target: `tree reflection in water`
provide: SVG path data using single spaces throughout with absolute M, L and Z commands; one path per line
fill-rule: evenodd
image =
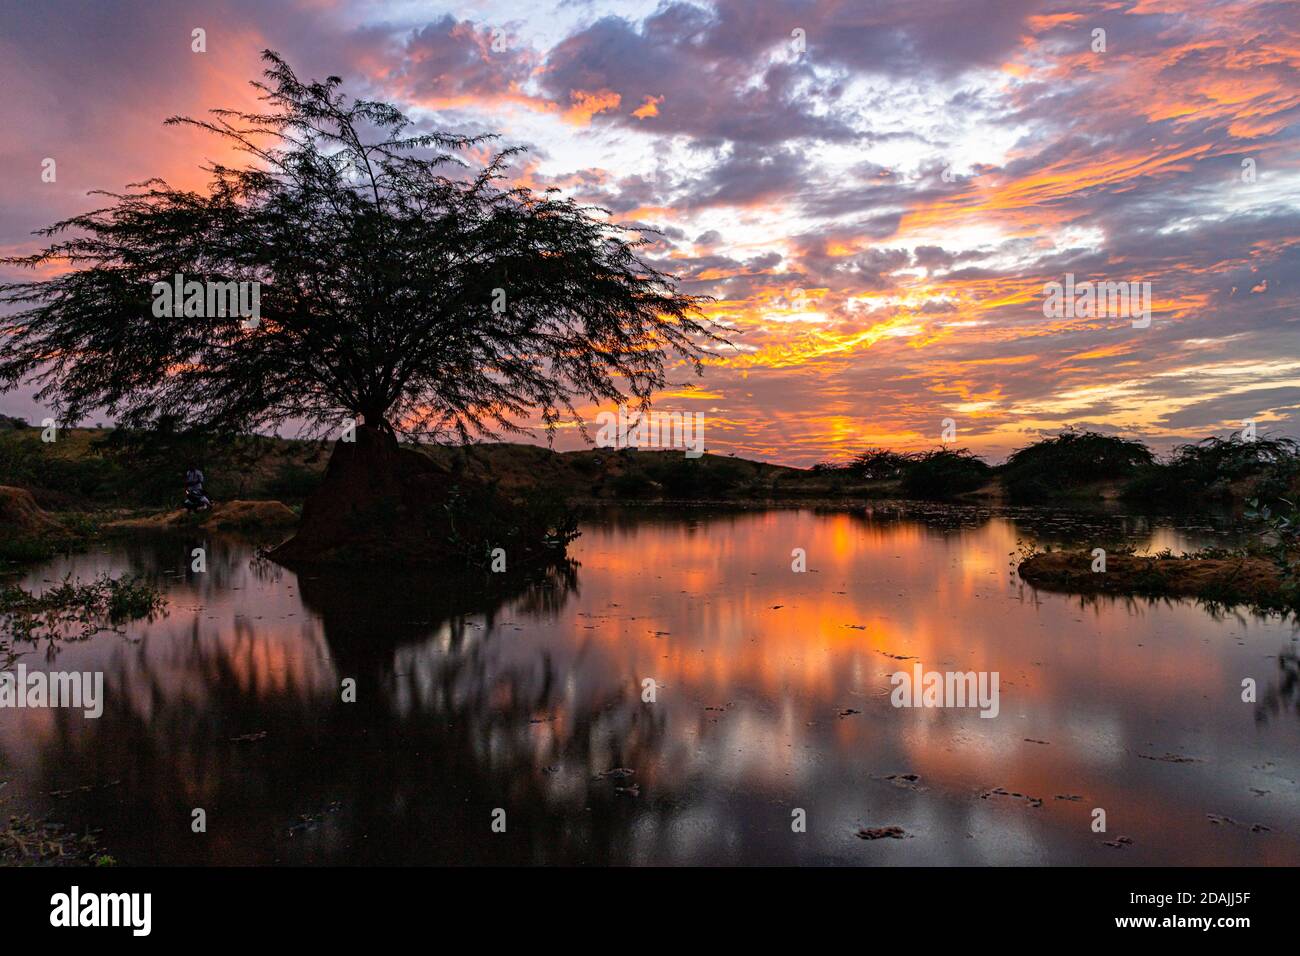
M 28 582 L 141 571 L 165 588 L 171 605 L 166 620 L 62 648 L 58 667 L 105 671 L 106 714 L 96 722 L 61 711 L 0 713 L 0 771 L 7 805 L 73 825 L 101 827 L 103 847 L 124 863 L 941 863 L 1110 862 L 1115 856 L 1088 827 L 1089 806 L 1112 806 L 1127 815 L 1126 864 L 1294 861 L 1296 684 L 1293 626 L 1238 610 L 1208 610 L 1189 602 L 1041 594 L 1017 579 L 1012 562 L 1019 541 L 1128 542 L 1147 549 L 1232 545 L 1223 535 L 1190 536 L 1139 516 L 995 513 L 986 508 L 919 509 L 879 503 L 851 511 L 610 509 L 589 520 L 574 564 L 523 577 L 452 580 L 413 573 L 293 571 L 253 561 L 249 544 L 215 537 L 147 545 L 134 539 L 113 551 L 75 556 L 34 571 Z M 897 712 L 889 703 L 890 674 L 900 660 L 1002 673 L 1006 697 L 999 721 L 964 712 Z M 899 825 L 916 838 L 865 847 L 856 833 L 872 825 Z M 640 681 L 652 676 L 664 689 L 654 706 L 640 700 Z M 809 573 L 792 574 L 788 547 L 807 547 Z M 985 797 L 999 789 L 1041 797 L 1040 806 Z M 1264 823 L 1270 830 L 1210 826 L 1209 816 Z M 208 573 L 190 574 L 190 551 L 207 547 Z M 1259 703 L 1241 702 L 1241 679 L 1258 679 Z M 208 833 L 190 833 L 192 809 L 207 811 Z M 791 832 L 791 808 L 807 810 L 808 832 Z M 492 833 L 492 810 L 507 811 L 507 833 Z M 344 680 L 356 681 L 357 703 L 340 700 Z
M 661 816 L 667 806 L 637 803 L 598 776 L 612 753 L 619 766 L 633 766 L 662 744 L 663 720 L 641 703 L 636 685 L 609 692 L 595 706 L 567 707 L 561 677 L 544 651 L 528 666 L 503 666 L 494 653 L 513 634 L 497 625 L 503 614 L 555 614 L 578 587 L 578 566 L 567 563 L 501 584 L 423 579 L 417 574 L 312 572 L 299 576 L 302 602 L 320 617 L 326 655 L 336 678 L 331 685 L 309 687 L 291 674 L 276 686 L 253 674 L 257 645 L 249 622 L 233 640 L 205 640 L 195 623 L 187 639 L 172 642 L 165 675 L 133 648 L 106 677 L 108 705 L 98 721 L 61 721 L 43 747 L 40 764 L 45 791 L 71 790 L 58 807 L 63 818 L 102 828 L 101 841 L 123 863 L 426 863 L 623 862 L 629 814 Z M 348 676 L 357 680 L 357 703 L 343 703 L 337 686 Z M 507 810 L 507 833 L 494 835 L 489 825 L 495 807 Z M 206 810 L 207 834 L 190 832 L 194 808 Z M 169 682 L 173 667 L 193 676 L 180 693 Z M 283 574 L 272 565 L 258 574 Z M 89 778 L 101 785 L 78 789 Z

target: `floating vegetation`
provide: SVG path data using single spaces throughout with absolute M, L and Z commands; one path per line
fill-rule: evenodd
M 13 649 L 13 642 L 64 641 L 85 640 L 103 631 L 114 630 L 125 622 L 142 619 L 152 619 L 164 611 L 167 602 L 159 590 L 138 576 L 113 577 L 104 574 L 87 583 L 72 581 L 70 574 L 60 583 L 36 595 L 14 584 L 0 588 L 0 667 L 7 667 L 17 656 Z
M 1044 590 L 1084 594 L 1136 595 L 1150 597 L 1190 597 L 1218 606 L 1229 607 L 1245 605 L 1263 612 L 1287 612 L 1295 609 L 1294 596 L 1284 585 L 1283 578 L 1273 561 L 1243 553 L 1235 554 L 1218 549 L 1208 549 L 1203 552 L 1177 556 L 1167 552 L 1146 556 L 1123 551 L 1106 555 L 1104 570 L 1095 570 L 1094 558 L 1087 552 L 1048 552 L 1032 554 L 1019 563 L 1018 569 L 1021 579 Z
M 0 865 L 88 866 L 113 866 L 117 861 L 101 851 L 96 833 L 89 831 L 82 833 L 72 832 L 61 824 L 43 820 L 37 820 L 26 814 L 9 816 L 0 827 Z
M 904 839 L 910 835 L 901 827 L 892 825 L 880 827 L 865 827 L 858 830 L 856 835 L 861 839 L 872 841 L 882 839 Z

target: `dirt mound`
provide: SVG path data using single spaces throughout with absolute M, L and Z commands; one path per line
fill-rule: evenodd
M 1049 552 L 1033 555 L 1019 565 L 1019 575 L 1027 582 L 1044 590 L 1083 594 L 1126 594 L 1150 596 L 1190 597 L 1230 604 L 1249 604 L 1267 607 L 1278 606 L 1282 601 L 1282 580 L 1276 564 L 1264 559 L 1244 556 L 1219 558 L 1179 557 L 1155 557 L 1119 554 L 1107 555 L 1105 572 L 1092 572 L 1092 555 L 1084 552 Z
M 37 535 L 59 533 L 61 529 L 57 522 L 38 506 L 30 492 L 24 489 L 8 486 L 0 486 L 0 535 L 8 537 L 23 537 Z
M 246 501 L 238 500 L 216 504 L 206 518 L 202 522 L 205 527 L 225 528 L 289 528 L 297 524 L 298 516 L 291 508 L 279 501 Z
M 445 500 L 451 483 L 448 472 L 417 451 L 402 448 L 392 434 L 365 426 L 357 427 L 353 442 L 337 441 L 320 488 L 306 501 L 297 534 L 273 552 L 271 557 L 283 563 L 366 563 L 392 561 L 396 555 L 427 549 L 430 532 L 425 526 L 432 510 Z
M 120 520 L 109 523 L 106 528 L 118 530 L 164 530 L 186 526 L 200 527 L 217 530 L 289 528 L 296 524 L 298 517 L 289 507 L 278 501 L 249 501 L 237 500 L 215 504 L 210 510 L 191 514 L 183 509 L 144 517 Z
M 479 563 L 490 548 L 500 547 L 508 553 L 511 568 L 531 563 L 553 548 L 552 524 L 529 502 L 512 499 L 490 484 L 454 470 L 421 452 L 399 444 L 392 433 L 363 425 L 357 428 L 353 442 L 337 441 L 320 488 L 306 501 L 297 534 L 270 554 L 273 559 L 286 564 L 436 565 L 465 568 Z

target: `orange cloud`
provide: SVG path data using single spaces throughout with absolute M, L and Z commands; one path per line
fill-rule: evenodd
M 595 114 L 615 109 L 620 105 L 621 96 L 613 91 L 605 90 L 591 92 L 576 90 L 569 93 L 573 104 L 562 114 L 566 122 L 581 126 L 588 125 Z
M 644 119 L 650 117 L 658 116 L 658 105 L 663 102 L 664 96 L 647 96 L 645 102 L 637 109 L 630 114 L 639 119 Z

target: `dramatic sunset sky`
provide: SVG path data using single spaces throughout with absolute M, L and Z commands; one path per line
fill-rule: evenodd
M 394 101 L 425 127 L 496 133 L 531 150 L 512 170 L 520 181 L 606 207 L 617 220 L 663 231 L 648 255 L 692 291 L 717 297 L 709 312 L 736 333 L 699 380 L 676 368 L 673 388 L 656 398 L 657 409 L 703 412 L 709 449 L 800 465 L 845 456 L 869 443 L 913 449 L 937 445 L 944 417 L 957 421 L 958 442 L 998 460 L 1010 449 L 1070 424 L 1142 438 L 1159 449 L 1257 421 L 1261 433 L 1300 435 L 1300 156 L 1295 121 L 1300 114 L 1300 4 L 1230 0 L 989 0 L 820 0 L 407 2 L 223 0 L 0 0 L 0 249 L 9 254 L 35 249 L 30 230 L 91 206 L 86 193 L 160 175 L 178 185 L 202 186 L 200 163 L 225 154 L 211 137 L 161 124 L 168 115 L 254 104 L 245 81 L 259 74 L 262 48 L 278 49 L 302 76 L 341 75 L 352 92 Z M 1126 318 L 1043 318 L 1042 286 L 1063 276 L 1152 283 L 1152 326 L 1139 330 Z M 0 396 L 0 412 L 42 417 L 27 389 Z M 193 28 L 206 29 L 207 53 L 190 52 Z M 41 182 L 43 158 L 57 159 L 57 183 Z M 1255 182 L 1243 182 L 1243 159 L 1254 160 Z M 1097 28 L 1105 30 L 1105 52 L 1092 51 Z

